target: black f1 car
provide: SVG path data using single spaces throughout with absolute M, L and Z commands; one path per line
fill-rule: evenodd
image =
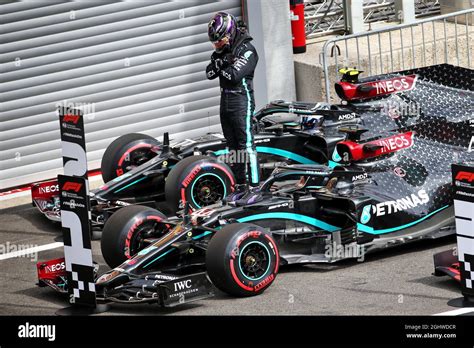
M 336 144 L 343 140 L 355 140 L 368 138 L 383 130 L 395 130 L 421 120 L 426 116 L 411 108 L 416 108 L 416 99 L 400 95 L 415 88 L 417 77 L 424 74 L 431 76 L 433 69 L 425 68 L 415 72 L 409 71 L 396 74 L 379 76 L 356 81 L 353 73 L 360 73 L 353 70 L 344 71 L 343 79 L 336 84 L 336 90 L 346 104 L 330 105 L 323 103 L 310 103 L 274 101 L 256 113 L 257 126 L 255 139 L 256 147 L 263 170 L 262 177 L 266 178 L 279 163 L 298 164 L 327 164 L 334 167 L 340 159 L 335 151 Z M 234 177 L 231 168 L 219 158 L 227 159 L 226 144 L 221 134 L 215 133 L 170 144 L 168 134 L 164 135 L 163 144 L 150 136 L 135 133 L 121 136 L 109 145 L 103 156 L 101 170 L 105 184 L 92 192 L 91 198 L 93 226 L 100 230 L 110 215 L 122 207 L 136 202 L 153 204 L 163 202 L 159 207 L 166 215 L 173 215 L 189 201 L 191 209 L 196 209 L 219 201 L 233 190 Z M 58 187 L 56 180 L 32 184 L 32 202 L 48 219 L 60 221 Z M 198 166 L 185 158 L 201 153 L 203 166 Z M 400 105 L 412 113 L 398 110 Z M 384 97 L 385 103 L 377 102 Z M 439 66 L 437 71 L 447 67 Z
M 452 209 L 451 164 L 456 161 L 468 161 L 474 158 L 468 146 L 472 135 L 473 94 L 471 70 L 444 65 L 410 71 L 387 77 L 392 83 L 374 88 L 405 88 L 401 80 L 408 74 L 417 85 L 394 94 L 366 102 L 359 124 L 353 127 L 341 126 L 333 130 L 344 134 L 344 140 L 338 141 L 331 158 L 338 165 L 279 165 L 260 188 L 262 200 L 256 203 L 239 206 L 219 203 L 192 211 L 188 209 L 190 202 L 186 202 L 183 217 L 167 219 L 157 210 L 139 205 L 124 207 L 112 215 L 105 224 L 101 244 L 104 259 L 113 269 L 97 278 L 96 287 L 100 300 L 131 303 L 152 302 L 170 305 L 208 296 L 211 282 L 220 289 L 232 295 L 247 296 L 259 294 L 269 287 L 275 279 L 279 266 L 295 263 L 335 262 L 342 259 L 362 257 L 368 252 L 412 241 L 443 236 L 454 232 L 454 219 Z M 40 283 L 62 291 L 67 287 L 61 273 L 44 273 L 48 263 L 38 263 Z M 417 115 L 408 115 L 389 108 L 388 117 L 379 111 L 394 102 L 401 103 L 417 102 Z M 366 93 L 374 93 L 373 88 L 352 85 L 359 99 Z M 323 128 L 314 130 L 323 141 L 332 132 Z M 371 79 L 363 86 L 376 86 L 380 79 Z M 398 126 L 387 131 L 388 118 Z M 200 162 L 201 157 L 189 157 L 189 163 Z

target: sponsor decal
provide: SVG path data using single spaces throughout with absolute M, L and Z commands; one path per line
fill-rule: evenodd
M 255 139 L 254 141 L 255 143 L 259 143 L 270 142 L 270 139 L 269 138 L 266 138 L 262 139 Z
M 67 122 L 77 124 L 79 121 L 80 115 L 66 114 L 63 118 L 63 122 Z
M 353 182 L 357 181 L 366 180 L 368 178 L 368 174 L 366 173 L 362 173 L 357 175 L 352 176 L 352 180 Z
M 458 172 L 455 178 L 455 180 L 462 181 L 470 182 L 470 183 L 474 181 L 474 172 L 463 171 L 459 171 L 461 172 Z
M 176 292 L 184 290 L 189 289 L 192 287 L 192 280 L 190 279 L 186 280 L 185 280 L 174 283 L 174 291 Z
M 413 138 L 414 132 L 408 132 L 375 141 L 369 143 L 373 143 L 382 146 L 379 153 L 384 154 L 392 152 L 397 151 L 411 147 L 413 144 Z
M 416 75 L 409 75 L 407 76 L 402 76 L 389 79 L 367 83 L 367 84 L 376 88 L 377 95 L 381 95 L 399 92 L 412 90 L 415 86 L 417 77 Z
M 192 170 L 184 180 L 182 184 L 182 186 L 186 188 L 192 181 L 200 171 L 202 169 L 200 164 Z
M 47 193 L 51 193 L 58 192 L 59 190 L 59 185 L 57 184 L 55 185 L 45 186 L 41 186 L 38 188 L 38 192 L 41 194 Z
M 393 201 L 382 202 L 372 206 L 372 212 L 377 216 L 382 216 L 395 213 L 419 206 L 428 203 L 430 199 L 424 188 L 416 193 L 410 195 L 397 200 Z
M 275 277 L 273 273 L 271 274 L 259 283 L 258 284 L 254 286 L 254 291 L 257 291 L 263 288 L 269 284 L 274 278 Z
M 394 170 L 393 170 L 396 175 L 402 178 L 406 176 L 406 170 L 401 167 L 395 167 Z
M 372 205 L 366 205 L 362 210 L 361 216 L 361 220 L 360 220 L 362 224 L 366 224 L 370 221 L 371 217 L 371 215 Z
M 276 205 L 272 206 L 269 206 L 268 209 L 269 210 L 275 209 L 283 207 L 289 207 L 290 204 L 288 203 L 283 203 L 281 204 Z
M 222 76 L 228 79 L 229 80 L 231 80 L 231 75 L 228 73 L 222 70 L 221 71 Z
M 245 52 L 243 56 L 247 59 L 254 53 L 252 51 L 248 51 L 246 52 Z
M 64 261 L 62 261 L 62 262 L 49 265 L 44 268 L 45 273 L 55 273 L 59 271 L 65 270 L 66 266 Z
M 82 186 L 82 184 L 81 183 L 71 182 L 67 181 L 62 187 L 62 190 L 67 191 L 72 191 L 79 192 Z
M 339 116 L 338 119 L 340 121 L 351 120 L 355 119 L 357 115 L 355 114 L 357 113 L 351 112 L 353 113 L 344 114 Z
M 27 323 L 18 326 L 18 338 L 45 338 L 49 341 L 55 341 L 56 334 L 56 329 L 55 325 L 38 325 Z
M 335 147 L 332 155 L 332 160 L 336 162 L 338 162 L 342 160 L 341 156 L 339 154 L 336 149 Z

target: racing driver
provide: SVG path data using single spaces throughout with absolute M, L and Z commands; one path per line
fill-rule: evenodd
M 235 191 L 227 197 L 227 201 L 244 201 L 249 204 L 260 198 L 256 189 L 259 182 L 259 166 L 253 138 L 253 112 L 255 106 L 253 88 L 253 78 L 258 59 L 258 55 L 255 48 L 250 42 L 252 38 L 247 32 L 245 23 L 241 21 L 237 22 L 233 15 L 223 12 L 217 12 L 208 24 L 208 36 L 215 50 L 211 56 L 211 61 L 206 69 L 207 79 L 214 79 L 219 77 L 221 91 L 220 118 L 223 133 L 228 145 L 229 150 L 237 154 L 235 162 L 230 164 L 235 174 L 236 180 Z

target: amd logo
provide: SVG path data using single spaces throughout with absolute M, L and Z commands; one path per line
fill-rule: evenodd
M 174 291 L 176 292 L 184 290 L 189 289 L 192 287 L 192 281 L 193 280 L 190 279 L 186 280 L 174 283 Z
M 363 174 L 354 175 L 352 178 L 353 183 L 355 181 L 364 180 L 368 178 L 368 174 L 367 173 L 361 173 Z
M 357 115 L 353 111 L 353 113 L 344 114 L 339 116 L 338 119 L 340 121 L 351 120 L 355 119 Z

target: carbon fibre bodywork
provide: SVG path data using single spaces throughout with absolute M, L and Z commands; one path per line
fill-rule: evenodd
M 229 204 L 218 204 L 160 222 L 174 227 L 165 235 L 150 241 L 150 245 L 121 265 L 99 277 L 96 283 L 99 295 L 124 299 L 131 294 L 120 291 L 120 287 L 155 274 L 187 275 L 206 270 L 204 261 L 208 244 L 213 235 L 218 234 L 224 226 L 236 223 L 249 223 L 260 226 L 271 234 L 278 246 L 281 264 L 335 262 L 343 259 L 364 257 L 366 253 L 416 240 L 439 237 L 454 233 L 454 217 L 452 205 L 451 163 L 473 161 L 472 151 L 474 96 L 472 89 L 472 70 L 446 65 L 441 65 L 360 80 L 354 88 L 369 82 L 400 78 L 408 74 L 416 77 L 411 88 L 370 99 L 360 99 L 343 107 L 326 106 L 316 111 L 316 105 L 276 102 L 257 114 L 261 125 L 274 136 L 280 136 L 288 130 L 284 122 L 265 119 L 265 112 L 280 108 L 317 119 L 317 125 L 308 130 L 299 127 L 288 132 L 293 136 L 310 142 L 318 149 L 313 153 L 324 154 L 322 164 L 306 163 L 288 165 L 276 164 L 273 174 L 260 185 L 262 200 L 256 203 L 238 206 Z M 269 135 L 261 134 L 260 139 L 267 139 Z M 350 123 L 339 118 L 350 118 Z M 141 291 L 140 296 L 149 296 Z

